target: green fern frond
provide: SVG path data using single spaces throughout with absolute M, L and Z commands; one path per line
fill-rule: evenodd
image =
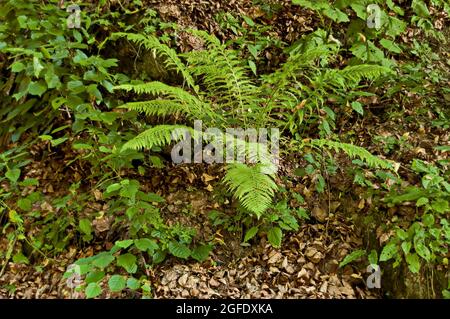
M 356 157 L 365 162 L 369 167 L 374 168 L 379 168 L 384 169 L 395 170 L 391 162 L 382 159 L 372 154 L 364 148 L 352 144 L 344 143 L 323 139 L 311 140 L 311 144 L 321 148 L 326 147 L 334 149 L 336 151 L 342 151 L 346 153 L 349 157 L 354 158 Z
M 206 88 L 207 93 L 210 98 L 213 97 L 222 108 L 228 108 L 233 111 L 240 110 L 241 113 L 248 113 L 248 109 L 254 109 L 259 100 L 259 90 L 250 79 L 248 67 L 243 64 L 236 51 L 229 49 L 214 36 L 203 31 L 193 30 L 187 30 L 194 35 L 205 41 L 207 45 L 207 50 L 201 51 L 193 51 L 184 55 L 186 58 L 193 75 L 201 79 Z
M 165 58 L 164 62 L 167 68 L 172 69 L 182 74 L 183 78 L 187 85 L 193 89 L 198 94 L 199 89 L 191 75 L 184 64 L 180 59 L 176 51 L 166 45 L 161 43 L 158 38 L 150 35 L 146 35 L 130 33 L 119 32 L 117 33 L 113 33 L 111 37 L 113 39 L 123 37 L 132 42 L 144 47 L 149 50 L 155 50 L 159 54 Z
M 180 103 L 169 100 L 152 100 L 148 101 L 132 102 L 119 106 L 119 108 L 124 108 L 130 110 L 134 110 L 138 112 L 146 114 L 148 116 L 165 116 L 178 113 L 183 113 L 187 112 L 186 106 Z
M 242 206 L 255 214 L 259 218 L 264 211 L 268 209 L 271 204 L 274 194 L 277 189 L 277 186 L 272 177 L 272 176 L 264 174 L 261 170 L 263 165 L 248 166 L 241 164 L 236 164 L 228 168 L 224 181 L 228 186 L 229 189 L 240 202 Z
M 123 145 L 122 150 L 130 149 L 139 150 L 146 148 L 150 149 L 155 146 L 164 146 L 169 144 L 175 141 L 179 141 L 183 139 L 188 131 L 191 135 L 193 131 L 192 128 L 181 125 L 159 125 L 146 130 Z

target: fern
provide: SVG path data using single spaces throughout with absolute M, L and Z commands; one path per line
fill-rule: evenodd
M 194 131 L 190 128 L 182 125 L 159 125 L 146 130 L 123 145 L 122 150 L 131 149 L 140 150 L 144 148 L 150 149 L 155 146 L 164 146 L 169 144 L 173 141 L 177 141 L 182 140 L 185 136 L 186 132 L 192 133 Z
M 134 102 L 126 103 L 118 108 L 125 108 L 130 110 L 134 110 L 145 114 L 149 116 L 153 116 L 155 115 L 159 116 L 163 116 L 180 113 L 185 113 L 189 112 L 186 106 L 180 103 L 174 101 L 168 100 L 149 100 L 151 101 Z
M 342 151 L 352 158 L 358 157 L 358 158 L 366 163 L 369 167 L 374 168 L 379 168 L 386 169 L 395 170 L 393 165 L 388 161 L 380 158 L 372 154 L 364 148 L 351 144 L 338 142 L 324 139 L 311 140 L 311 144 L 321 148 L 326 147 L 334 149 L 336 151 Z
M 149 50 L 155 50 L 159 54 L 165 58 L 165 64 L 167 68 L 174 70 L 182 75 L 185 82 L 190 87 L 197 93 L 199 89 L 191 75 L 188 71 L 183 63 L 179 58 L 176 51 L 172 49 L 166 45 L 161 43 L 156 37 L 149 35 L 145 35 L 139 34 L 118 32 L 112 34 L 111 39 L 114 39 L 124 37 L 128 40 L 139 45 L 144 47 Z
M 236 51 L 228 49 L 214 36 L 208 34 L 207 32 L 195 30 L 187 30 L 207 43 L 207 50 L 190 52 L 184 55 L 186 58 L 193 74 L 197 77 L 202 78 L 202 82 L 207 88 L 209 96 L 215 98 L 222 108 L 228 109 L 235 113 L 238 109 L 244 117 L 244 123 L 249 114 L 249 109 L 254 111 L 259 99 L 259 90 L 250 79 L 248 75 L 249 71 L 247 67 L 244 67 L 242 62 L 238 57 Z
M 270 205 L 275 192 L 277 190 L 277 186 L 271 175 L 265 174 L 261 171 L 263 167 L 261 164 L 253 166 L 247 166 L 243 164 L 236 164 L 228 168 L 224 181 L 228 186 L 229 190 L 233 192 L 235 197 L 239 200 L 243 207 L 254 213 L 259 218 L 262 214 Z

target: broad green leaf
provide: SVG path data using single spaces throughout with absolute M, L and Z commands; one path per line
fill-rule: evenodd
M 365 255 L 366 255 L 366 251 L 361 249 L 357 250 L 356 250 L 346 256 L 345 257 L 341 262 L 339 265 L 340 268 L 360 258 Z
M 87 284 L 94 283 L 101 281 L 104 277 L 105 276 L 105 272 L 103 271 L 93 271 L 91 272 L 87 273 L 85 281 Z
M 134 273 L 137 271 L 136 256 L 133 255 L 129 253 L 127 253 L 117 257 L 117 265 L 122 267 L 129 273 Z
M 414 248 L 418 255 L 423 258 L 427 261 L 430 261 L 431 257 L 431 253 L 429 249 L 426 245 L 422 239 L 417 239 L 419 240 L 414 240 Z
M 142 251 L 145 251 L 149 250 L 151 255 L 157 248 L 158 250 L 158 246 L 156 242 L 147 238 L 144 238 L 140 239 L 134 240 L 135 247 Z
M 388 243 L 383 249 L 380 255 L 380 261 L 386 261 L 392 259 L 398 252 L 397 244 L 392 242 L 390 243 Z
M 17 168 L 15 168 L 13 169 L 7 170 L 6 174 L 5 172 L 5 177 L 9 179 L 12 183 L 16 183 L 18 180 L 20 176 L 21 172 L 21 170 Z
M 132 239 L 128 239 L 128 240 L 117 241 L 116 240 L 115 245 L 121 248 L 125 249 L 132 245 L 134 241 Z
M 136 278 L 130 277 L 127 280 L 127 284 L 126 284 L 128 288 L 132 290 L 136 290 L 140 288 L 140 282 Z
M 126 286 L 126 279 L 124 276 L 118 275 L 114 275 L 109 279 L 108 283 L 109 289 L 113 292 L 119 292 L 123 290 Z
M 246 233 L 244 238 L 244 242 L 247 242 L 248 241 L 256 235 L 259 229 L 258 227 L 254 226 L 250 228 Z
M 41 96 L 46 90 L 47 88 L 44 82 L 42 81 L 38 81 L 40 82 L 30 82 L 28 88 L 28 92 L 33 95 Z
M 191 255 L 191 251 L 186 245 L 173 241 L 171 241 L 168 246 L 169 252 L 176 257 L 186 259 Z
M 212 250 L 212 246 L 210 245 L 202 245 L 197 247 L 192 251 L 191 256 L 191 257 L 200 262 L 201 262 L 205 261 L 208 257 L 211 250 Z
M 430 227 L 430 226 L 434 225 L 435 221 L 435 219 L 433 215 L 431 214 L 424 214 L 422 218 L 422 222 L 423 222 L 425 226 Z
M 410 251 L 412 246 L 411 242 L 407 241 L 404 241 L 401 245 L 401 247 L 405 255 L 408 255 Z
M 422 197 L 418 199 L 416 203 L 416 206 L 419 207 L 424 205 L 428 203 L 429 202 L 428 198 L 424 197 Z
M 96 267 L 103 268 L 107 267 L 115 258 L 115 257 L 108 253 L 101 253 L 103 254 L 99 254 L 92 262 Z
M 385 48 L 390 51 L 394 53 L 398 53 L 398 54 L 402 52 L 401 48 L 395 43 L 393 41 L 386 39 L 382 39 L 381 41 L 380 39 L 380 44 Z
M 29 259 L 20 252 L 13 256 L 13 262 L 19 264 L 29 264 Z
M 32 203 L 30 199 L 26 198 L 22 198 L 17 201 L 17 203 L 18 207 L 24 211 L 31 211 L 32 207 Z
M 437 200 L 432 202 L 431 206 L 436 212 L 441 213 L 449 212 L 450 211 L 449 202 L 443 199 L 439 199 Z
M 418 256 L 416 255 L 418 254 L 412 253 L 414 254 L 410 254 L 406 255 L 406 259 L 408 266 L 408 267 L 412 273 L 418 273 L 420 269 L 420 261 Z
M 86 298 L 91 299 L 89 298 L 94 298 L 100 295 L 102 291 L 102 290 L 99 284 L 97 283 L 90 283 L 86 288 L 85 292 L 86 294 Z
M 39 58 L 35 57 L 33 57 L 33 61 L 34 75 L 36 78 L 39 77 L 40 72 L 44 69 L 43 65 L 40 62 Z
M 91 222 L 89 219 L 84 218 L 79 221 L 79 227 L 80 231 L 87 235 L 91 234 L 92 231 Z
M 364 113 L 364 111 L 361 103 L 356 101 L 355 101 L 351 103 L 352 109 L 361 115 L 365 114 Z
M 14 62 L 11 66 L 11 71 L 17 73 L 22 71 L 26 68 L 24 64 L 22 62 L 18 61 Z
M 281 246 L 282 236 L 282 230 L 278 227 L 272 227 L 268 232 L 267 236 L 269 242 L 272 246 L 277 248 Z

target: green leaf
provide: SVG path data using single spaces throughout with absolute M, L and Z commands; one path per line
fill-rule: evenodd
M 373 249 L 368 256 L 369 263 L 372 265 L 374 265 L 378 264 L 378 255 L 377 251 Z
M 361 249 L 357 250 L 356 250 L 346 256 L 345 257 L 341 262 L 339 265 L 340 268 L 366 255 L 366 251 Z
M 96 257 L 92 262 L 94 266 L 101 268 L 105 268 L 116 258 L 109 253 L 105 252 L 98 255 Z
M 17 168 L 12 169 L 8 170 L 7 171 L 5 174 L 5 177 L 9 179 L 13 184 L 17 182 L 20 176 L 21 172 L 21 170 Z
M 32 207 L 32 203 L 30 199 L 26 198 L 22 198 L 17 201 L 17 203 L 18 207 L 24 211 L 31 211 Z
M 93 271 L 88 273 L 85 280 L 87 284 L 94 283 L 101 281 L 104 277 L 105 276 L 105 272 L 103 271 Z
M 94 298 L 100 295 L 102 291 L 102 290 L 99 284 L 97 283 L 90 283 L 87 287 L 85 291 L 86 295 L 86 298 L 91 299 L 89 298 Z
M 256 235 L 259 229 L 258 227 L 254 226 L 250 228 L 246 233 L 244 238 L 244 242 L 247 242 L 248 241 Z
M 418 199 L 416 203 L 416 206 L 419 207 L 424 205 L 428 203 L 429 202 L 428 198 L 424 197 L 422 197 Z
M 134 243 L 137 249 L 138 249 L 141 251 L 145 251 L 149 250 L 151 255 L 157 248 L 158 250 L 158 246 L 156 242 L 147 238 L 144 238 L 135 240 L 134 239 Z
M 92 231 L 91 222 L 90 220 L 85 218 L 86 219 L 81 219 L 79 222 L 79 227 L 80 231 L 87 235 L 90 235 Z
M 29 259 L 20 252 L 13 256 L 13 262 L 19 264 L 29 264 Z
M 426 245 L 424 241 L 421 239 L 417 239 L 417 241 L 415 237 L 414 244 L 414 248 L 418 255 L 423 258 L 427 261 L 430 261 L 431 257 L 431 253 L 429 249 Z
M 381 41 L 380 39 L 380 44 L 385 48 L 390 51 L 394 53 L 398 53 L 398 54 L 402 52 L 401 48 L 395 43 L 393 41 L 386 39 L 382 39 Z
M 351 105 L 353 110 L 362 115 L 364 114 L 364 111 L 361 103 L 356 101 L 354 102 L 352 102 Z
M 33 95 L 41 96 L 46 90 L 47 88 L 44 82 L 42 81 L 38 81 L 40 82 L 30 82 L 28 88 L 28 92 Z
M 122 267 L 129 273 L 134 273 L 137 271 L 136 256 L 133 255 L 129 253 L 127 253 L 117 257 L 117 265 Z
M 121 248 L 125 249 L 132 245 L 134 241 L 132 239 L 128 239 L 128 240 L 117 241 L 116 240 L 115 245 Z
M 383 249 L 380 256 L 380 261 L 385 261 L 389 260 L 395 256 L 398 252 L 397 244 L 392 242 L 391 242 L 387 244 Z
M 255 62 L 251 60 L 248 60 L 248 64 L 250 68 L 253 73 L 253 74 L 257 75 L 257 68 Z
M 18 61 L 14 62 L 11 66 L 11 71 L 16 73 L 19 72 L 23 71 L 26 67 L 25 66 L 22 62 Z
M 41 64 L 39 59 L 35 56 L 34 58 L 33 56 L 33 62 L 34 74 L 36 78 L 39 77 L 40 72 L 44 69 L 43 65 Z
M 440 200 L 433 201 L 431 205 L 431 206 L 436 212 L 441 213 L 449 212 L 450 211 L 449 202 L 443 199 L 438 199 Z
M 171 241 L 168 246 L 169 251 L 173 256 L 181 258 L 186 259 L 191 255 L 191 251 L 186 245 L 173 241 Z
M 421 0 L 413 0 L 411 6 L 416 14 L 421 17 L 424 18 L 426 18 L 430 16 L 430 13 L 426 4 Z
M 208 257 L 211 250 L 212 250 L 212 246 L 210 245 L 202 245 L 197 247 L 192 251 L 191 256 L 191 257 L 200 262 L 201 262 L 205 261 Z
M 273 227 L 268 231 L 267 238 L 268 236 L 268 240 L 273 247 L 278 248 L 281 246 L 282 236 L 282 230 L 278 227 Z
M 406 259 L 408 266 L 408 267 L 412 273 L 418 273 L 420 269 L 420 262 L 419 258 L 417 254 L 413 253 L 414 254 L 408 254 L 406 255 Z
M 127 287 L 132 290 L 136 290 L 140 288 L 140 282 L 136 278 L 130 277 L 127 280 Z
M 430 227 L 430 226 L 434 225 L 435 221 L 435 219 L 433 215 L 431 214 L 424 214 L 422 218 L 422 222 L 423 222 L 425 226 Z
M 401 245 L 401 247 L 405 255 L 408 255 L 410 251 L 412 246 L 411 242 L 407 241 L 404 241 Z
M 123 290 L 126 286 L 126 280 L 124 276 L 118 275 L 114 275 L 109 279 L 108 283 L 109 289 L 113 292 L 119 292 Z

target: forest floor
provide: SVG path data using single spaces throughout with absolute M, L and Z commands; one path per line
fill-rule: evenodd
M 213 239 L 215 247 L 208 259 L 202 263 L 171 258 L 147 271 L 154 298 L 383 298 L 384 290 L 367 288 L 366 281 L 369 274 L 363 264 L 338 267 L 344 257 L 356 249 L 366 249 L 368 230 L 354 223 L 353 215 L 365 216 L 374 210 L 373 203 L 362 195 L 364 189 L 353 184 L 353 180 L 343 173 L 328 179 L 328 190 L 321 195 L 311 191 L 314 182 L 308 177 L 293 177 L 293 167 L 301 161 L 301 154 L 291 154 L 290 158 L 282 160 L 281 173 L 277 181 L 289 191 L 300 193 L 305 198 L 307 210 L 311 212 L 311 219 L 304 221 L 297 232 L 286 235 L 281 249 L 273 248 L 263 236 L 249 246 L 241 245 L 242 232 L 217 231 L 208 215 L 210 211 L 219 208 L 223 211 L 232 213 L 236 204 L 224 199 L 218 185 L 223 175 L 223 167 L 215 165 L 169 165 L 161 169 L 152 169 L 146 178 L 124 170 L 121 175 L 138 179 L 145 190 L 156 193 L 164 198 L 166 202 L 158 204 L 162 214 L 169 225 L 178 222 L 196 229 L 199 241 Z M 435 145 L 450 145 L 450 130 L 432 127 L 431 122 L 435 120 L 435 116 L 416 107 L 422 101 L 412 93 L 404 100 L 402 112 L 387 115 L 384 111 L 393 101 L 368 101 L 368 115 L 358 119 L 341 117 L 336 124 L 340 136 L 377 154 L 386 154 L 387 147 L 391 159 L 400 163 L 399 173 L 412 185 L 421 183 L 404 168 L 414 157 L 431 162 L 446 158 L 446 153 L 434 150 Z M 95 218 L 93 225 L 96 240 L 92 243 L 75 243 L 66 248 L 64 253 L 54 257 L 35 255 L 36 261 L 30 260 L 30 264 L 7 262 L 0 278 L 0 298 L 77 298 L 83 296 L 69 287 L 63 275 L 68 266 L 80 258 L 88 257 L 112 247 L 117 235 L 117 229 L 112 217 L 104 216 Z M 41 185 L 29 187 L 28 192 L 39 190 L 49 199 L 42 204 L 48 212 L 63 213 L 60 208 L 52 206 L 51 198 L 67 196 L 70 184 L 88 177 L 86 168 L 73 159 L 78 155 L 69 147 L 57 153 L 48 152 L 46 143 L 32 146 L 33 161 L 23 168 L 22 176 L 39 179 Z M 164 20 L 175 21 L 183 26 L 195 26 L 225 38 L 233 36 L 224 33 L 212 17 L 221 10 L 248 15 L 255 20 L 262 16 L 251 0 L 225 1 L 176 0 L 158 1 L 144 1 L 156 9 Z M 281 39 L 290 42 L 315 28 L 315 16 L 286 0 L 281 1 L 287 8 L 265 21 Z M 91 196 L 83 203 L 82 214 L 108 210 L 107 204 L 95 190 L 96 180 L 90 180 L 83 190 Z M 387 222 L 396 215 L 406 218 L 415 212 L 411 206 L 406 205 L 392 209 L 378 207 L 385 215 Z M 106 291 L 102 298 L 133 298 L 133 292 L 111 293 Z M 382 244 L 388 236 L 380 229 L 375 231 L 377 240 Z M 0 237 L 0 250 L 7 251 L 9 243 L 5 237 Z M 39 226 L 25 225 L 26 233 L 37 234 Z M 403 140 L 402 144 L 387 145 L 388 139 Z M 344 155 L 335 159 L 343 165 L 349 161 Z M 275 53 L 270 58 L 275 60 L 280 57 Z M 188 39 L 185 45 L 192 45 Z

